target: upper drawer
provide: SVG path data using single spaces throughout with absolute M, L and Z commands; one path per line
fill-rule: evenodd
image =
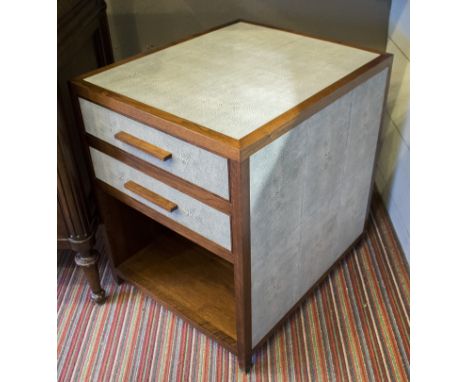
M 79 97 L 80 105 L 85 129 L 88 133 L 160 168 L 224 198 L 229 200 L 228 164 L 227 159 L 188 143 L 108 109 Z M 120 132 L 124 132 L 172 154 L 170 158 L 164 161 L 134 147 L 115 138 L 115 135 Z

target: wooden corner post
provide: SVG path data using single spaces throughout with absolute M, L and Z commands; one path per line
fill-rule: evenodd
M 248 373 L 252 364 L 252 339 L 251 332 L 252 328 L 251 317 L 251 291 L 250 246 L 250 191 L 249 158 L 242 161 L 229 160 L 230 192 L 232 207 L 231 225 L 232 235 L 232 250 L 234 258 L 234 272 L 236 311 L 236 319 L 238 358 L 239 366 Z

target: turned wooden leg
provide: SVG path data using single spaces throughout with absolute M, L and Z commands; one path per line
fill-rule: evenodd
M 75 258 L 75 262 L 83 271 L 91 289 L 90 297 L 92 301 L 98 304 L 102 304 L 106 299 L 105 291 L 101 288 L 97 262 L 99 253 L 92 248 L 94 240 L 92 235 L 84 239 L 69 239 L 72 248 L 76 253 Z

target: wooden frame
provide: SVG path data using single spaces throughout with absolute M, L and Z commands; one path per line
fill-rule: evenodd
M 236 298 L 236 312 L 238 351 L 237 352 L 240 367 L 245 370 L 249 370 L 251 366 L 252 345 L 251 324 L 251 280 L 250 257 L 250 184 L 249 158 L 242 162 L 229 160 L 230 191 L 233 207 L 233 211 L 231 217 L 231 225 L 232 247 L 234 262 L 235 294 Z
M 252 345 L 251 284 L 250 253 L 250 200 L 249 157 L 265 146 L 373 76 L 386 68 L 391 69 L 393 55 L 382 53 L 376 58 L 265 124 L 253 132 L 238 140 L 224 135 L 184 119 L 87 82 L 84 78 L 167 47 L 166 46 L 130 58 L 83 75 L 71 82 L 76 99 L 80 97 L 93 102 L 228 159 L 230 200 L 226 200 L 145 162 L 86 133 L 81 125 L 83 138 L 87 144 L 152 176 L 229 215 L 231 220 L 232 250 L 228 251 L 157 213 L 128 196 L 97 180 L 99 190 L 128 205 L 204 247 L 223 259 L 233 263 L 234 268 L 237 344 L 222 342 L 226 347 L 237 354 L 241 368 L 248 371 L 251 367 Z M 320 281 L 314 285 L 255 347 L 257 350 L 265 340 L 303 301 Z M 108 215 L 111 202 L 101 196 L 101 214 Z M 112 226 L 109 230 L 123 233 L 122 228 L 116 226 L 112 219 L 107 219 Z M 116 257 L 125 260 L 127 255 L 118 251 Z M 209 335 L 204 327 L 194 321 L 195 325 Z M 195 35 L 177 42 L 169 46 L 185 41 L 199 35 Z M 230 23 L 210 30 L 205 33 L 230 25 Z M 113 268 L 118 266 L 113 260 Z

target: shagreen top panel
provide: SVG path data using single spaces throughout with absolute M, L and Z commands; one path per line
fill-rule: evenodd
M 270 28 L 239 22 L 118 66 L 89 77 L 86 81 L 193 122 L 236 139 L 240 139 L 378 56 L 378 54 Z

